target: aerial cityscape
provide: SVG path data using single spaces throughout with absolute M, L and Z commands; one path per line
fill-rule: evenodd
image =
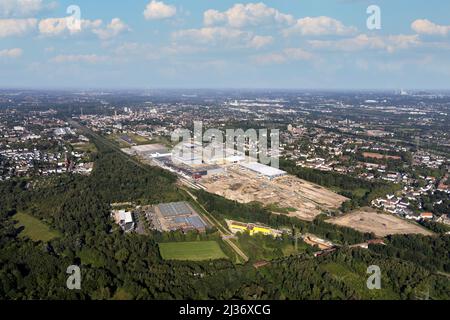
M 372 3 L 332 0 L 292 4 L 288 1 L 257 3 L 174 1 L 137 1 L 128 7 L 115 2 L 103 12 L 85 0 L 69 8 L 72 3 L 35 0 L 0 0 L 0 300 L 179 300 L 202 301 L 357 300 L 450 300 L 450 64 L 448 54 L 450 31 L 449 4 L 433 1 L 426 5 L 408 1 L 412 9 L 398 20 L 380 15 L 398 6 L 385 0 Z M 178 315 L 212 315 L 213 310 L 188 307 L 174 308 Z M 235 312 L 271 313 L 261 305 Z M 153 44 L 143 43 L 143 27 Z

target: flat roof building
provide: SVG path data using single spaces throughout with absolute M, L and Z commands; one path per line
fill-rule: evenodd
M 185 231 L 196 230 L 200 232 L 205 232 L 208 225 L 192 207 L 189 203 L 185 202 L 173 202 L 171 203 L 165 203 L 154 206 L 154 212 L 153 217 L 158 221 L 157 225 L 159 226 L 160 231 L 171 231 L 180 230 Z
M 143 145 L 135 146 L 131 147 L 130 150 L 132 154 L 138 154 L 145 157 L 156 158 L 170 155 L 171 154 L 168 148 L 165 146 L 161 144 L 145 144 L 147 145 Z
M 202 146 L 190 143 L 184 143 L 183 145 L 177 148 L 172 149 L 171 158 L 172 156 L 172 161 L 176 164 L 180 163 L 191 166 L 194 165 L 199 165 L 203 163 L 203 153 Z
M 283 176 L 287 174 L 286 172 L 276 168 L 258 163 L 257 162 L 253 162 L 251 163 L 240 163 L 239 165 L 244 168 L 254 172 L 258 174 L 260 174 L 270 179 L 272 179 Z
M 133 230 L 135 225 L 132 213 L 124 210 L 117 210 L 119 211 L 114 211 L 113 210 L 112 215 L 115 221 L 125 232 L 129 232 Z
M 193 211 L 189 205 L 185 202 L 175 202 L 171 203 L 165 203 L 157 205 L 157 208 L 164 217 L 168 217 L 182 215 L 188 215 L 192 213 Z

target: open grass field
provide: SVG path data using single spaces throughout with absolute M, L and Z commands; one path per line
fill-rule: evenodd
M 127 133 L 125 134 L 110 134 L 108 137 L 109 139 L 118 143 L 120 148 L 125 148 L 129 147 L 134 144 L 135 145 L 142 145 L 149 144 L 150 140 L 145 137 L 132 133 Z
M 131 133 L 127 133 L 126 136 L 128 136 L 132 141 L 138 145 L 149 144 L 150 142 L 150 140 L 145 137 L 141 136 L 137 134 Z
M 18 213 L 12 217 L 13 219 L 18 221 L 16 227 L 24 227 L 23 231 L 22 231 L 19 236 L 28 237 L 34 241 L 40 241 L 47 242 L 61 235 L 58 232 L 50 229 L 47 225 L 40 220 L 29 215 L 24 213 Z
M 168 260 L 177 260 L 200 261 L 207 260 L 224 259 L 228 259 L 216 241 L 198 241 L 196 242 L 182 242 L 160 243 L 159 246 L 160 253 L 163 259 Z
M 76 143 L 78 144 L 73 144 L 74 149 L 79 152 L 88 152 L 93 153 L 98 151 L 93 143 Z
M 166 146 L 170 148 L 171 150 L 176 144 L 176 143 L 171 141 L 170 137 L 158 136 L 156 136 L 152 138 L 149 143 L 154 144 L 161 144 Z
M 327 222 L 338 225 L 352 228 L 362 232 L 373 232 L 376 236 L 383 237 L 396 234 L 416 234 L 431 235 L 433 233 L 414 223 L 389 214 L 382 214 L 371 208 L 362 208 L 346 215 L 339 217 L 327 220 Z

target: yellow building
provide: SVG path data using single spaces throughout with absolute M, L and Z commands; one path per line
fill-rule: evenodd
M 226 220 L 229 230 L 234 233 L 240 232 L 244 232 L 248 231 L 250 235 L 253 235 L 257 233 L 261 233 L 267 235 L 271 235 L 275 237 L 279 236 L 283 233 L 282 232 L 278 230 L 272 229 L 268 227 L 263 226 L 249 223 L 249 224 L 239 222 L 230 220 Z
M 252 235 L 256 233 L 262 233 L 268 235 L 274 235 L 272 229 L 267 228 L 265 227 L 253 225 L 249 224 L 251 225 L 248 225 L 248 230 L 250 231 L 250 235 Z

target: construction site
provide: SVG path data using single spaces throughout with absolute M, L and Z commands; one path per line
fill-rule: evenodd
M 311 221 L 318 215 L 324 212 L 337 210 L 343 202 L 348 199 L 322 187 L 290 175 L 283 175 L 272 179 L 268 179 L 261 175 L 240 165 L 230 165 L 223 172 L 213 175 L 208 175 L 200 179 L 199 182 L 209 192 L 243 203 L 258 202 L 266 206 L 275 205 L 280 208 L 287 208 L 286 214 L 304 220 Z
M 153 145 L 135 146 L 124 151 L 134 154 L 151 161 L 152 164 L 175 173 L 179 176 L 182 183 L 193 189 L 203 189 L 207 191 L 241 203 L 258 202 L 267 207 L 275 214 L 284 214 L 304 220 L 311 221 L 320 214 L 338 210 L 342 203 L 349 199 L 316 184 L 302 180 L 279 169 L 259 163 L 255 159 L 239 154 L 235 154 L 230 151 L 231 156 L 225 158 L 203 159 L 201 155 L 189 151 L 193 145 L 186 143 L 187 153 L 169 155 L 162 145 Z
M 328 223 L 330 223 L 355 229 L 361 232 L 373 233 L 378 237 L 384 237 L 388 235 L 403 234 L 420 234 L 428 236 L 433 233 L 413 222 L 410 222 L 396 216 L 378 212 L 374 209 L 370 208 L 363 208 L 340 217 L 327 220 Z

